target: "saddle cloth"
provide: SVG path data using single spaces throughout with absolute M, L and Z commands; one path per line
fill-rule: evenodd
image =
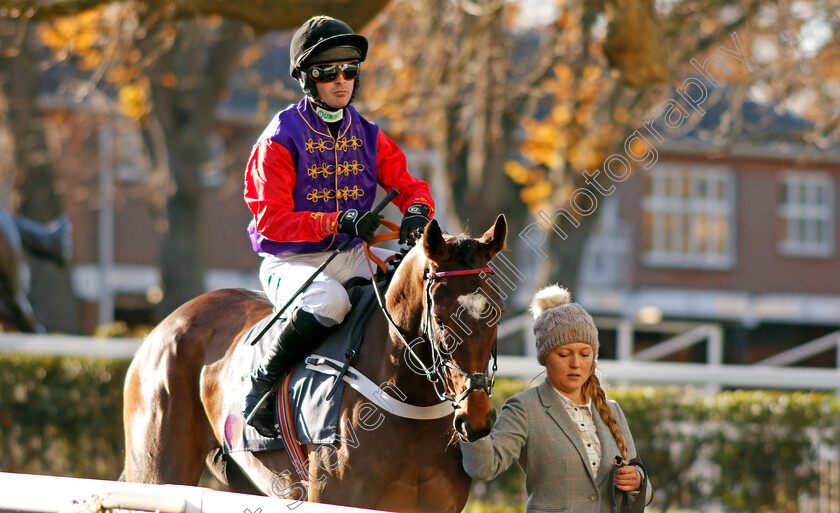
M 268 438 L 261 435 L 253 428 L 245 424 L 241 411 L 242 401 L 251 387 L 249 375 L 258 364 L 269 345 L 275 341 L 288 320 L 282 317 L 261 338 L 253 347 L 251 341 L 273 317 L 273 313 L 257 323 L 242 337 L 234 350 L 225 389 L 223 424 L 220 432 L 224 433 L 223 450 L 225 454 L 241 451 L 260 451 L 285 449 L 282 438 Z M 335 376 L 307 369 L 302 361 L 293 368 L 289 391 L 293 420 L 298 440 L 301 444 L 328 444 L 336 440 L 340 404 L 345 383 L 340 385 L 330 400 L 325 399 L 336 381 Z M 314 350 L 315 354 L 344 362 L 347 350 L 351 348 L 363 337 L 368 321 L 376 306 L 376 298 L 371 284 L 351 288 L 347 291 L 353 308 L 343 323 L 335 328 L 321 346 Z M 274 409 L 279 412 L 279 394 L 275 394 Z

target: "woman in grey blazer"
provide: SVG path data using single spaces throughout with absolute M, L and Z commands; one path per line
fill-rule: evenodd
M 635 446 L 623 412 L 615 401 L 607 400 L 596 373 L 596 364 L 599 345 L 597 330 L 591 317 L 579 304 L 571 303 L 569 291 L 554 285 L 537 292 L 531 306 L 539 363 L 545 366 L 547 377 L 541 384 L 508 399 L 490 434 L 471 443 L 462 440 L 463 468 L 473 479 L 492 480 L 517 460 L 525 473 L 527 499 L 526 512 L 557 511 L 579 513 L 610 513 L 610 472 L 617 455 L 625 462 L 636 457 Z M 617 489 L 631 492 L 638 491 L 642 483 L 641 472 L 634 466 L 616 467 L 614 483 Z M 648 485 L 646 497 L 635 499 L 648 501 L 653 491 Z

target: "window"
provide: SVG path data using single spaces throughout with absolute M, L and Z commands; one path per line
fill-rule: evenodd
M 830 257 L 834 251 L 834 182 L 831 176 L 825 173 L 811 172 L 787 172 L 781 176 L 781 199 L 778 209 L 780 236 L 778 247 L 779 252 L 785 255 L 803 257 Z
M 112 145 L 106 150 L 111 152 L 106 158 L 113 159 L 116 180 L 125 183 L 141 184 L 147 181 L 152 173 L 152 162 L 140 128 L 133 122 L 117 117 L 113 124 L 105 128 L 108 133 L 102 134 L 107 138 L 101 143 Z M 225 168 L 226 146 L 223 137 L 214 131 L 209 136 L 207 143 L 207 160 L 202 163 L 200 169 L 200 176 L 203 186 L 207 188 L 219 188 L 225 183 Z
M 691 267 L 711 269 L 729 269 L 735 264 L 734 231 L 734 197 L 735 181 L 733 172 L 727 168 L 704 165 L 674 164 L 657 164 L 646 177 L 646 192 L 642 203 L 643 211 L 644 251 L 641 261 L 652 266 Z
M 214 132 L 210 134 L 208 141 L 208 159 L 201 165 L 201 175 L 202 185 L 207 188 L 220 188 L 225 182 L 225 173 L 226 147 L 224 139 L 220 134 Z
M 115 118 L 113 124 L 109 126 L 112 131 L 113 143 L 112 155 L 115 174 L 116 179 L 121 182 L 139 184 L 144 182 L 148 177 L 152 164 L 140 130 L 134 123 L 123 118 Z
M 619 197 L 613 195 L 603 198 L 599 206 L 601 210 L 596 221 L 596 225 L 593 231 L 584 243 L 583 256 L 581 263 L 579 280 L 587 286 L 615 287 L 626 285 L 628 276 L 627 257 L 630 252 L 630 238 L 625 220 L 622 219 L 619 210 Z

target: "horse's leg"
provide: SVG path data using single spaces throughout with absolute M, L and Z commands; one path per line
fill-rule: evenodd
M 202 338 L 181 325 L 169 326 L 165 321 L 146 340 L 132 363 L 126 379 L 124 413 L 124 422 L 126 434 L 126 450 L 125 479 L 130 482 L 184 484 L 197 485 L 203 469 L 206 456 L 217 444 L 199 399 L 200 372 L 203 361 Z
M 268 496 L 296 500 L 307 500 L 307 488 L 301 483 L 288 454 L 285 450 L 254 452 L 241 452 L 231 453 L 229 456 L 256 487 Z
M 0 248 L 0 298 L 8 315 L 8 319 L 20 332 L 34 332 L 43 331 L 37 321 L 32 307 L 27 297 L 28 269 L 26 263 L 22 261 L 23 255 L 11 248 Z
M 22 332 L 42 333 L 46 331 L 37 320 L 34 311 L 28 298 L 23 291 L 18 291 L 17 295 L 13 301 L 11 309 L 14 313 L 15 318 L 14 323 Z
M 17 330 L 24 332 L 33 332 L 38 331 L 38 324 L 35 318 L 34 313 L 27 297 L 29 278 L 29 270 L 25 261 L 19 232 L 11 216 L 4 210 L 0 208 L 0 300 L 5 308 L 4 314 L 8 315 L 7 321 L 11 322 Z
M 25 293 L 20 290 L 12 290 L 5 280 L 0 279 L 0 300 L 3 306 L 3 317 L 16 329 L 21 332 L 28 333 L 44 332 L 43 328 L 37 321 L 32 307 Z
M 218 482 L 222 489 L 238 493 L 245 493 L 253 495 L 259 495 L 263 492 L 255 487 L 236 463 L 227 455 L 223 453 L 222 447 L 218 447 L 207 455 L 206 460 L 206 465 L 211 474 Z

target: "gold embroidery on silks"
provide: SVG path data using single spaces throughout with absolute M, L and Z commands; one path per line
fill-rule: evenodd
M 310 217 L 318 223 L 318 227 L 321 232 L 326 234 L 329 233 L 328 227 L 328 223 L 329 219 L 326 213 L 320 212 L 310 212 Z
M 307 200 L 312 202 L 325 201 L 329 201 L 335 198 L 335 191 L 325 188 L 319 189 L 313 189 L 307 196 Z
M 321 165 L 317 165 L 313 164 L 307 171 L 308 175 L 312 178 L 316 178 L 317 176 L 322 175 L 326 177 L 333 173 L 330 171 L 333 166 L 327 163 L 322 163 Z
M 336 142 L 336 149 L 340 151 L 345 151 L 349 148 L 354 150 L 360 148 L 363 144 L 362 140 L 354 136 L 349 139 L 345 138 L 339 138 Z
M 308 153 L 313 153 L 317 150 L 323 153 L 325 151 L 329 150 L 333 150 L 334 148 L 330 141 L 319 138 L 317 142 L 310 138 L 305 144 L 305 148 Z
M 337 171 L 338 175 L 348 175 L 351 173 L 355 175 L 364 170 L 364 166 L 357 161 L 355 159 L 353 162 L 349 162 L 339 163 L 337 167 Z
M 337 195 L 338 199 L 357 199 L 362 196 L 364 196 L 364 190 L 357 186 L 353 186 L 353 188 L 345 187 L 337 191 Z

